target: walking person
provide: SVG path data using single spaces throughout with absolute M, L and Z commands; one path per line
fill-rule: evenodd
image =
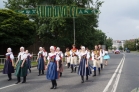
M 98 45 L 98 49 L 100 50 L 101 57 L 100 55 L 100 62 L 101 70 L 104 68 L 103 63 L 103 58 L 105 51 L 104 53 L 104 48 L 103 50 L 101 45 Z
M 39 72 L 38 76 L 42 75 L 40 74 L 44 75 L 45 65 L 46 59 L 45 54 L 42 47 L 39 47 L 38 57 L 37 58 L 36 62 L 38 62 L 38 67 L 37 67 L 39 71 Z M 42 73 L 41 74 L 41 72 L 42 72 Z
M 65 56 L 66 58 L 68 69 L 70 67 L 71 57 L 69 49 L 70 48 L 66 48 Z
M 13 49 L 9 48 L 7 50 L 5 64 L 4 65 L 3 74 L 7 74 L 9 79 L 7 80 L 10 81 L 12 80 L 12 73 L 14 73 L 14 56 L 11 50 Z
M 27 68 L 31 74 L 31 57 L 34 56 L 30 54 L 28 50 L 26 50 L 27 57 L 26 60 Z
M 100 73 L 100 58 L 102 54 L 100 52 L 100 50 L 99 50 L 97 45 L 95 45 L 95 49 L 92 53 L 93 66 L 94 70 L 94 75 L 92 76 L 96 76 L 96 68 L 98 68 L 99 75 Z
M 88 74 L 89 76 L 92 72 L 91 73 L 91 68 L 89 66 L 89 62 L 88 61 L 90 57 L 89 52 L 88 54 L 85 50 L 85 48 L 86 47 L 82 46 L 81 51 L 79 55 L 79 59 L 80 63 L 79 61 L 78 75 L 82 76 L 81 77 L 82 83 L 84 83 L 84 76 L 86 76 L 86 80 L 88 80 Z
M 62 50 L 61 52 L 59 47 L 57 47 L 56 50 L 56 54 L 60 57 L 59 64 L 59 73 L 60 77 L 62 77 L 63 67 L 63 55 Z
M 73 73 L 73 67 L 74 69 L 75 67 L 74 72 L 76 72 L 77 65 L 78 63 L 77 58 L 78 54 L 78 50 L 74 44 L 71 46 L 74 47 L 70 50 L 71 60 L 71 73 Z
M 51 46 L 50 49 L 50 53 L 48 55 L 47 60 L 48 58 L 48 63 L 46 67 L 47 73 L 46 72 L 46 77 L 49 81 L 50 79 L 52 83 L 52 87 L 49 89 L 56 89 L 57 88 L 57 84 L 56 79 L 58 79 L 58 76 L 59 72 L 58 74 L 59 68 L 59 62 L 60 58 L 59 55 L 56 54 L 54 46 Z
M 15 65 L 16 66 L 16 70 L 15 74 L 17 77 L 17 83 L 16 84 L 20 83 L 21 79 L 20 81 L 20 77 L 23 77 L 23 82 L 21 83 L 26 83 L 27 70 L 27 66 L 26 61 L 27 56 L 24 50 L 24 47 L 20 47 L 20 51 L 18 55 L 18 59 Z
M 105 49 L 105 54 L 103 59 L 105 60 L 105 66 L 109 65 L 108 64 L 108 60 L 110 59 L 109 53 L 108 55 L 108 50 Z

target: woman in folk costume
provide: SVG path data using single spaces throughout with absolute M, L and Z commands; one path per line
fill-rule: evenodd
M 66 48 L 66 50 L 65 55 L 68 67 L 69 69 L 70 65 L 71 57 L 70 53 L 69 48 Z
M 27 51 L 29 50 L 26 50 L 27 58 L 26 60 L 27 68 L 31 74 L 31 57 L 34 55 L 32 55 Z
M 5 63 L 3 71 L 3 74 L 7 74 L 9 79 L 8 80 L 8 81 L 12 80 L 12 73 L 14 73 L 14 57 L 12 51 L 11 53 L 11 48 L 8 48 L 7 50 Z
M 100 60 L 100 64 L 102 70 L 103 68 L 103 62 L 104 50 L 103 50 L 101 45 L 98 45 L 98 47 L 100 51 L 101 55 Z
M 54 46 L 51 46 L 50 49 L 50 53 L 48 55 L 47 60 L 48 58 L 48 63 L 46 67 L 47 71 L 46 76 L 49 81 L 50 79 L 52 83 L 52 87 L 49 89 L 56 89 L 57 88 L 57 84 L 56 79 L 58 79 L 59 63 L 60 58 L 59 55 L 56 54 Z
M 110 57 L 107 50 L 105 48 L 105 53 L 104 51 L 105 54 L 103 58 L 105 61 L 105 66 L 107 66 L 108 62 L 108 61 L 110 58 Z
M 25 52 L 24 51 L 24 47 L 20 47 L 20 51 L 18 55 L 18 59 L 15 65 L 16 66 L 16 70 L 15 74 L 17 77 L 17 83 L 16 83 L 17 85 L 20 81 L 20 77 L 23 77 L 23 82 L 21 83 L 25 83 L 26 81 L 27 71 L 27 67 L 26 60 L 27 56 Z
M 100 52 L 100 50 L 99 50 L 97 45 L 95 45 L 95 49 L 92 53 L 93 66 L 94 70 L 94 75 L 92 76 L 96 76 L 96 66 L 98 69 L 100 75 L 100 59 L 102 55 Z
M 38 55 L 36 62 L 38 62 L 38 67 L 37 67 L 39 71 L 39 75 L 38 75 L 39 77 L 42 71 L 42 76 L 44 74 L 45 66 L 46 59 L 45 54 L 42 47 L 39 47 L 40 52 L 39 50 Z
M 81 77 L 82 81 L 83 84 L 84 82 L 84 76 L 86 76 L 86 80 L 88 80 L 88 74 L 89 76 L 92 72 L 91 73 L 91 68 L 89 66 L 89 62 L 88 61 L 90 57 L 90 55 L 85 51 L 85 47 L 83 46 L 82 45 L 82 49 L 80 53 L 79 54 L 79 60 L 80 60 L 79 64 L 78 73 Z
M 60 58 L 59 63 L 59 70 L 60 78 L 62 76 L 63 68 L 63 55 L 62 50 L 61 52 L 59 47 L 57 47 L 56 50 L 56 54 L 59 55 Z
M 76 72 L 76 68 L 78 63 L 77 59 L 78 53 L 78 48 L 77 50 L 74 44 L 71 46 L 74 47 L 70 50 L 71 60 L 71 74 L 73 72 L 73 68 L 75 68 L 75 72 Z

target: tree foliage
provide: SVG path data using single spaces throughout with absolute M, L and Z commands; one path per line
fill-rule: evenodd
M 109 37 L 110 38 L 106 39 L 106 47 L 111 49 L 113 44 L 113 39 Z
M 11 10 L 4 9 L 0 9 L 0 22 L 1 20 L 0 25 L 0 38 L 1 40 L 0 45 L 16 46 L 22 46 L 20 45 L 29 46 L 31 44 L 33 44 L 34 40 L 35 28 L 35 24 L 33 22 L 29 21 L 29 18 L 25 15 L 16 13 Z
M 73 37 L 74 39 L 73 32 L 73 18 L 41 18 L 36 15 L 28 15 L 29 18 L 34 20 L 37 26 L 37 30 L 36 33 L 39 37 L 40 40 L 45 44 L 50 45 L 54 45 L 62 47 L 68 46 L 72 44 L 73 44 Z M 82 44 L 87 46 L 90 48 L 91 48 L 96 44 L 104 44 L 104 40 L 106 36 L 102 31 L 96 29 L 98 26 L 98 15 L 94 14 L 90 14 L 92 15 L 81 15 L 75 18 L 76 41 L 76 45 L 79 46 Z M 79 7 L 86 8 L 90 8 L 94 9 L 95 8 L 91 6 L 89 6 L 94 4 L 95 3 L 91 0 L 8 0 L 5 4 L 6 8 L 13 9 L 11 10 L 23 9 L 32 8 L 36 8 L 37 5 L 75 5 Z M 97 0 L 96 7 L 94 7 L 98 9 L 100 8 L 103 2 Z

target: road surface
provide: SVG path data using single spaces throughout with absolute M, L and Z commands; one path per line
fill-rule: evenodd
M 130 91 L 138 87 L 139 87 L 139 54 L 127 53 L 123 54 L 110 54 L 111 58 L 108 63 L 108 66 L 105 66 L 103 70 L 101 71 L 101 75 L 96 74 L 98 75 L 95 77 L 89 76 L 89 80 L 84 83 L 81 83 L 81 79 L 79 75 L 76 74 L 78 73 L 70 73 L 70 69 L 69 69 L 65 67 L 64 69 L 63 76 L 57 81 L 58 85 L 58 88 L 56 89 L 50 89 L 51 85 L 51 82 L 48 80 L 46 80 L 46 76 L 45 75 L 39 76 L 37 76 L 38 74 L 37 68 L 33 68 L 32 71 L 32 73 L 28 74 L 27 79 L 27 83 L 23 84 L 21 83 L 17 85 L 13 83 L 16 83 L 16 78 L 13 73 L 13 80 L 11 81 L 7 81 L 7 75 L 2 75 L 4 74 L 0 73 L 0 92 L 132 92 Z

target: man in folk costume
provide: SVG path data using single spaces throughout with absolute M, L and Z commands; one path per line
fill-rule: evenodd
M 39 47 L 40 52 L 39 50 L 38 55 L 36 62 L 38 62 L 38 66 L 39 74 L 38 76 L 40 76 L 42 70 L 42 76 L 44 73 L 45 67 L 46 57 L 42 47 Z
M 27 66 L 26 61 L 27 55 L 24 51 L 24 47 L 20 47 L 20 53 L 18 55 L 18 59 L 15 65 L 16 66 L 16 70 L 15 74 L 17 77 L 17 83 L 16 84 L 20 83 L 20 77 L 23 77 L 23 82 L 21 83 L 25 83 L 26 82 L 27 70 Z
M 66 48 L 66 51 L 65 53 L 66 61 L 69 69 L 70 65 L 71 57 L 70 53 L 69 48 Z
M 98 47 L 100 51 L 101 55 L 100 59 L 101 71 L 103 68 L 103 57 L 105 53 L 105 51 L 103 50 L 101 45 L 98 45 Z
M 70 50 L 71 60 L 71 74 L 73 72 L 73 68 L 75 65 L 75 71 L 76 73 L 76 68 L 78 63 L 77 59 L 78 53 L 78 49 L 76 49 L 75 45 L 72 45 L 73 48 Z
M 8 81 L 12 80 L 12 73 L 14 73 L 14 56 L 11 50 L 11 48 L 8 48 L 7 50 L 5 64 L 4 65 L 3 74 L 7 74 L 9 79 L 8 80 Z
M 62 77 L 63 67 L 63 55 L 62 50 L 61 52 L 59 47 L 57 47 L 56 50 L 56 54 L 60 57 L 59 64 L 59 71 L 60 77 Z
M 95 49 L 92 53 L 92 57 L 94 70 L 94 75 L 92 76 L 96 76 L 96 66 L 98 69 L 100 75 L 100 59 L 102 55 L 100 52 L 100 50 L 99 50 L 97 45 L 95 45 Z

